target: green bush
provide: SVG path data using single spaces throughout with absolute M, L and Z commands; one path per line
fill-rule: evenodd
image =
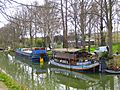
M 102 57 L 108 58 L 108 52 L 102 52 L 101 58 Z
M 118 44 L 116 48 L 116 53 L 117 51 L 120 55 L 120 44 Z
M 44 43 L 42 39 L 37 39 L 36 41 L 36 45 L 34 46 L 42 47 Z

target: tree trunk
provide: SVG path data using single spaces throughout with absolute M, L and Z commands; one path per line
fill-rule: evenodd
M 77 29 L 77 10 L 76 12 L 77 7 L 77 3 L 75 1 L 74 6 L 74 16 L 75 28 L 74 26 L 75 30 L 75 45 L 77 49 L 78 47 L 78 42 Z
M 37 43 L 37 25 L 36 14 L 35 15 L 35 25 L 34 23 L 35 27 L 35 47 Z
M 111 0 L 109 0 L 109 9 L 110 7 L 109 11 L 110 9 L 109 13 L 110 11 L 109 18 L 110 16 L 109 22 L 108 26 L 109 24 L 108 28 L 109 26 L 108 31 L 108 42 L 109 50 L 109 54 L 111 57 L 113 52 L 112 51 L 112 4 Z
M 84 0 L 82 0 L 81 5 L 81 11 L 80 18 L 81 22 L 80 20 L 81 25 L 81 29 L 82 35 L 81 34 L 82 38 L 82 44 L 83 48 L 81 49 L 85 49 L 85 37 L 84 24 L 85 21 L 84 20 L 85 16 L 84 18 Z
M 101 0 L 101 9 L 100 7 L 101 11 L 100 20 L 101 24 L 100 29 L 101 41 L 101 46 L 104 46 L 105 44 L 105 39 L 103 31 L 103 9 L 102 11 L 103 7 L 102 4 L 103 6 L 103 0 Z
M 105 0 L 105 5 L 106 13 L 105 11 L 106 15 L 107 24 L 108 34 L 108 39 L 109 53 L 110 58 L 111 57 L 113 53 L 112 50 L 112 2 L 113 1 L 109 0 L 108 5 L 110 6 L 107 6 L 107 1 Z
M 33 42 L 32 29 L 32 22 L 30 22 L 30 47 L 32 51 Z
M 67 8 L 68 5 L 67 4 L 68 0 L 66 0 L 66 14 L 65 19 L 66 23 L 65 21 L 66 26 L 65 24 L 66 27 L 65 32 L 65 48 L 68 48 L 68 44 L 67 35 L 68 28 L 67 23 L 68 22 L 67 19 L 67 12 L 68 6 Z
M 88 52 L 90 52 L 91 43 L 90 38 L 91 40 L 91 20 L 89 23 L 89 27 L 88 38 L 89 38 L 88 45 Z
M 109 16 L 108 29 L 108 40 L 109 52 L 109 56 L 112 56 L 112 52 L 113 54 L 112 49 L 112 2 L 113 1 L 109 0 L 109 14 L 110 12 Z
M 68 47 L 67 42 L 67 22 L 66 25 L 66 29 L 65 26 L 64 14 L 63 9 L 63 4 L 62 0 L 61 1 L 61 10 L 62 20 L 63 32 L 63 48 L 67 48 Z M 66 2 L 66 16 L 67 14 L 67 0 Z M 66 17 L 66 23 L 67 21 L 67 15 Z

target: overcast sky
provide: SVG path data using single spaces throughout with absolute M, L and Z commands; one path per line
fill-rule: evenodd
M 13 0 L 16 1 L 20 3 L 26 4 L 30 4 L 35 1 L 38 1 L 41 6 L 44 2 L 44 0 Z M 6 19 L 0 14 L 0 27 L 3 27 L 5 23 L 6 25 L 8 23 Z M 14 13 L 14 9 L 13 11 L 8 10 L 7 13 L 10 13 Z M 15 4 L 13 4 L 11 5 L 15 6 Z M 10 14 L 10 15 L 11 15 L 12 14 Z
M 15 1 L 26 4 L 30 4 L 35 1 L 37 1 L 41 4 L 43 4 L 43 1 L 45 0 L 15 0 Z

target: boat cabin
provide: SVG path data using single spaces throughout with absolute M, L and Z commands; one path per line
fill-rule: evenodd
M 69 49 L 63 48 L 65 49 L 56 49 L 52 50 L 53 52 L 53 57 L 56 62 L 64 63 L 65 64 L 76 65 L 76 63 L 79 59 L 78 55 L 75 53 L 79 51 L 79 49 Z
M 72 49 L 70 48 L 66 49 L 68 48 L 64 48 L 62 49 L 56 49 L 52 50 L 53 52 L 53 57 L 56 62 L 67 64 L 73 65 L 77 65 L 82 62 L 86 63 L 86 61 L 88 61 L 91 60 L 89 61 L 93 60 L 93 55 L 89 53 L 84 51 L 80 51 L 80 49 Z

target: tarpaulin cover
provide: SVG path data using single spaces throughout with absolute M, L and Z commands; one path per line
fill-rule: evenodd
M 37 54 L 46 53 L 46 50 L 33 50 L 32 52 L 33 54 Z

